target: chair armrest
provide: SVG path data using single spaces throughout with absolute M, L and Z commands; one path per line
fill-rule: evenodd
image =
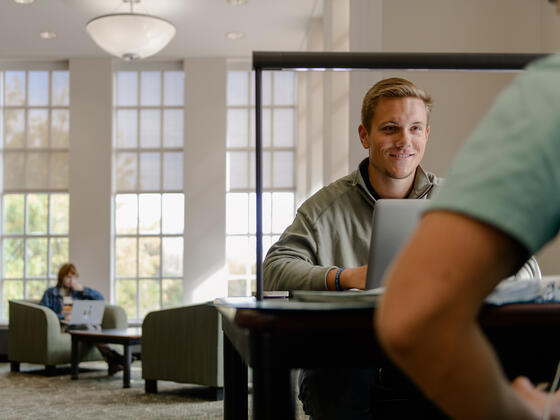
M 9 312 L 10 316 L 8 338 L 8 355 L 10 360 L 18 361 L 18 360 L 49 364 L 47 352 L 55 352 L 65 347 L 68 343 L 68 338 L 62 336 L 59 320 L 54 311 L 46 307 L 33 303 L 22 301 L 11 300 L 9 303 Z
M 208 386 L 223 386 L 222 342 L 221 319 L 215 307 L 209 304 L 199 304 L 189 306 L 174 308 L 151 312 L 145 317 L 142 327 L 142 369 L 143 377 L 147 379 L 162 379 L 201 384 Z
M 124 329 L 128 327 L 128 323 L 127 316 L 125 310 L 121 306 L 115 305 L 106 305 L 105 308 L 101 325 L 103 329 Z

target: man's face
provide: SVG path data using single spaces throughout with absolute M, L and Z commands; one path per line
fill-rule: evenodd
M 416 169 L 423 157 L 429 133 L 425 103 L 419 98 L 406 97 L 398 98 L 381 98 L 376 107 L 369 131 L 361 124 L 359 128 L 359 134 L 363 147 L 369 150 L 370 165 L 368 169 L 371 177 L 381 180 L 389 178 L 394 179 L 404 179 L 414 177 Z

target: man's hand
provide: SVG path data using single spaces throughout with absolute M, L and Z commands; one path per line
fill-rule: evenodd
M 73 278 L 72 281 L 71 285 L 71 289 L 78 292 L 82 292 L 84 289 L 84 288 L 79 282 L 77 278 Z
M 367 264 L 362 266 L 353 268 L 347 268 L 341 273 L 340 280 L 340 285 L 343 290 L 352 289 L 365 289 L 366 284 Z M 335 277 L 338 270 L 336 269 L 331 269 L 327 275 L 327 285 L 329 290 L 336 290 L 335 283 Z
M 512 390 L 533 409 L 535 413 L 535 418 L 543 419 L 546 411 L 547 400 L 549 396 L 549 394 L 535 387 L 528 378 L 520 376 L 515 379 L 512 383 Z M 551 397 L 549 412 L 550 416 L 550 419 L 560 419 L 560 391 L 556 391 Z

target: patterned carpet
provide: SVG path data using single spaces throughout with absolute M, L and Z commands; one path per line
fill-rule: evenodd
M 205 388 L 196 386 L 163 381 L 158 381 L 158 394 L 144 394 L 144 382 L 141 378 L 141 362 L 134 362 L 131 369 L 131 389 L 122 389 L 122 371 L 111 377 L 107 376 L 106 364 L 102 362 L 88 362 L 80 364 L 79 380 L 70 380 L 69 367 L 59 367 L 56 376 L 47 377 L 42 366 L 26 364 L 21 364 L 21 373 L 11 373 L 9 363 L 0 363 L 0 403 L 2 419 L 141 419 L 223 419 L 223 401 L 212 401 Z M 297 418 L 301 419 L 305 418 L 299 404 Z

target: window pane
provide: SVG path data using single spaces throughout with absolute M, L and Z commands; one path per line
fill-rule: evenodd
M 3 225 L 3 230 L 4 234 L 24 234 L 24 195 L 22 194 L 6 194 L 4 197 L 3 218 L 4 216 Z
M 138 76 L 137 72 L 128 72 L 122 71 L 117 73 L 117 84 L 118 88 L 117 95 L 117 106 L 136 106 L 138 103 Z
M 48 198 L 47 194 L 29 194 L 27 197 L 27 234 L 47 234 Z
M 27 189 L 45 189 L 48 185 L 49 178 L 48 163 L 49 158 L 48 153 L 42 152 L 28 152 L 26 155 L 27 161 L 25 167 L 25 185 Z
M 274 112 L 274 127 L 273 131 L 274 147 L 293 147 L 295 134 L 294 123 L 294 110 L 290 109 L 276 109 Z
M 230 236 L 226 238 L 226 261 L 228 274 L 233 275 L 245 275 L 247 272 L 247 263 L 249 260 L 248 237 L 244 236 Z
M 69 230 L 69 194 L 52 194 L 51 197 L 50 222 L 50 227 L 51 233 L 58 234 L 68 234 Z
M 246 296 L 247 294 L 246 289 L 247 281 L 244 279 L 233 279 L 228 281 L 228 296 L 233 297 Z
M 52 71 L 52 104 L 56 106 L 69 106 L 69 71 Z
M 167 308 L 182 305 L 182 296 L 183 294 L 182 279 L 163 279 L 162 284 L 162 300 L 163 308 Z
M 135 190 L 137 186 L 137 155 L 134 153 L 117 153 L 116 169 L 117 175 L 117 191 Z
M 144 148 L 156 148 L 160 147 L 160 136 L 161 126 L 160 122 L 161 114 L 160 110 L 140 110 L 140 146 Z
M 226 153 L 227 161 L 228 175 L 227 182 L 227 190 L 239 188 L 248 188 L 248 152 L 235 152 L 231 151 Z
M 248 82 L 249 80 L 247 71 L 228 71 L 227 88 L 227 105 L 248 105 Z
M 141 105 L 148 106 L 157 106 L 161 104 L 161 73 L 158 71 L 142 71 L 141 74 Z
M 3 241 L 3 278 L 23 278 L 24 246 L 24 240 L 20 238 L 5 238 Z
M 139 194 L 139 230 L 140 234 L 155 234 L 160 232 L 161 220 L 161 198 L 159 194 Z
M 137 208 L 137 195 L 133 194 L 120 194 L 116 196 L 116 234 L 135 234 L 137 231 L 137 221 L 138 217 Z
M 28 238 L 26 243 L 27 261 L 27 277 L 47 277 L 47 238 Z
M 27 281 L 26 288 L 26 299 L 31 299 L 40 300 L 45 291 L 47 287 L 47 280 L 31 280 Z
M 3 289 L 4 297 L 3 301 L 4 309 L 4 319 L 8 319 L 9 313 L 9 300 L 19 299 L 23 299 L 23 281 L 20 280 L 16 281 L 3 281 Z
M 164 141 L 163 143 L 164 147 L 172 148 L 173 147 L 183 147 L 183 110 L 168 110 L 164 110 L 164 125 L 163 129 Z
M 160 309 L 160 294 L 159 281 L 153 280 L 140 280 L 140 291 L 139 310 L 140 312 L 139 317 L 140 319 L 144 318 L 147 314 L 149 312 Z
M 28 147 L 41 147 L 43 148 L 48 147 L 48 111 L 45 109 L 33 109 L 28 111 L 28 130 L 27 143 Z
M 273 186 L 279 188 L 293 188 L 294 184 L 294 152 L 274 152 L 273 182 Z
M 226 225 L 226 230 L 227 234 L 247 234 L 249 230 L 248 221 L 248 193 L 228 193 L 226 196 L 226 212 L 227 216 Z
M 69 148 L 69 110 L 52 110 L 51 115 L 51 146 L 58 148 Z
M 162 232 L 165 234 L 179 234 L 183 233 L 184 227 L 184 194 L 163 194 L 162 199 L 162 211 L 163 215 L 162 220 Z
M 159 276 L 160 270 L 160 247 L 161 243 L 159 237 L 141 237 L 139 240 L 139 276 L 144 277 L 154 277 Z
M 4 112 L 4 116 L 5 136 L 4 138 L 5 142 L 4 144 L 6 148 L 12 147 L 24 147 L 24 129 L 25 125 L 24 116 L 24 109 L 6 109 Z
M 248 139 L 248 110 L 244 109 L 228 109 L 227 116 L 227 147 L 247 147 Z
M 69 260 L 68 247 L 68 238 L 50 238 L 50 277 L 56 277 L 60 267 Z
M 164 167 L 163 174 L 163 186 L 164 190 L 183 190 L 183 153 L 179 152 L 166 152 L 163 157 L 164 159 L 163 163 Z
M 278 193 L 272 193 L 272 231 L 279 234 L 283 232 L 292 222 L 294 218 L 294 193 L 288 192 L 280 192 Z
M 165 71 L 164 74 L 164 106 L 182 106 L 184 101 L 184 72 L 180 71 Z
M 125 309 L 127 316 L 129 320 L 137 318 L 136 307 L 136 280 L 117 280 L 116 285 L 116 301 L 117 305 L 121 306 Z
M 262 143 L 263 147 L 271 147 L 271 109 L 262 109 Z M 250 129 L 251 131 L 251 147 L 255 147 L 256 143 L 256 125 L 255 121 L 256 115 L 253 109 L 251 115 Z
M 263 188 L 267 189 L 271 187 L 271 165 L 270 161 L 271 157 L 271 153 L 266 151 L 262 153 L 262 176 Z M 255 190 L 255 164 L 256 166 L 255 157 L 255 152 L 251 152 L 250 163 L 250 188 Z
M 162 276 L 176 276 L 178 277 L 183 275 L 183 237 L 164 237 L 162 245 L 162 260 L 163 264 L 162 271 Z
M 140 190 L 158 190 L 160 187 L 160 153 L 156 152 L 152 152 L 148 153 L 140 153 Z
M 124 110 L 122 109 L 117 111 L 117 147 L 122 148 L 133 148 L 137 147 L 137 110 Z
M 3 175 L 4 187 L 7 189 L 17 189 L 22 190 L 25 186 L 25 176 L 24 172 L 25 168 L 24 161 L 24 153 L 16 152 L 10 152 L 4 151 L 4 163 L 3 161 L 4 168 Z
M 49 187 L 52 189 L 68 189 L 69 171 L 69 167 L 68 160 L 69 156 L 68 152 L 54 152 L 50 154 L 49 181 Z
M 25 94 L 26 90 L 25 85 L 25 71 L 7 71 L 5 74 L 5 87 L 6 105 L 24 105 L 25 101 Z
M 28 76 L 29 86 L 28 95 L 29 93 L 28 104 L 34 106 L 44 106 L 48 105 L 49 81 L 49 75 L 48 71 L 29 71 Z
M 295 103 L 296 94 L 295 73 L 290 71 L 281 71 L 277 72 L 274 72 L 274 105 L 294 105 Z
M 136 265 L 137 257 L 137 245 L 136 238 L 117 238 L 116 241 L 115 253 L 116 257 L 116 277 L 135 277 L 137 272 Z

